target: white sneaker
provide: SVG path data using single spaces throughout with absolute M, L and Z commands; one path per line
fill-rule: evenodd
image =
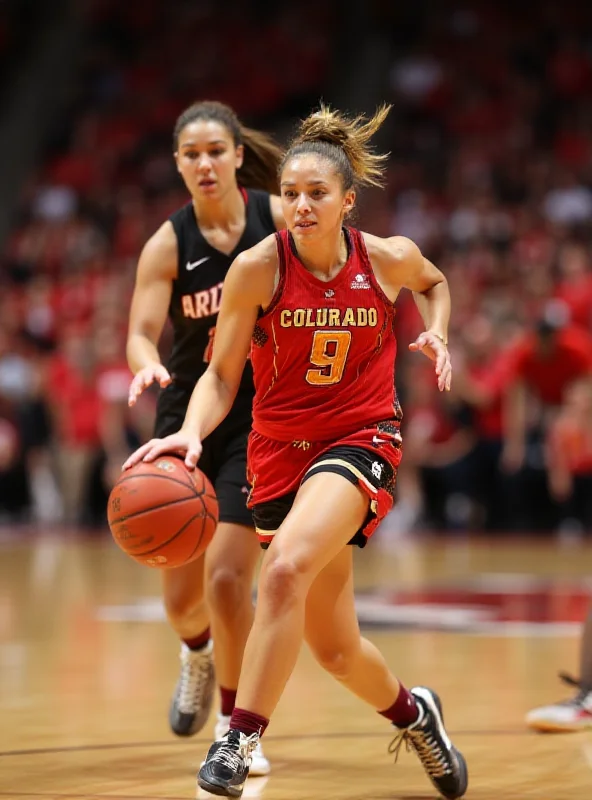
M 261 741 L 260 739 L 251 754 L 251 762 L 249 770 L 249 777 L 255 777 L 265 776 L 270 773 L 271 767 L 269 762 L 262 750 Z M 225 716 L 218 714 L 214 735 L 216 741 L 222 740 L 229 729 L 230 716 Z
M 581 686 L 579 682 L 567 675 L 561 674 L 562 681 L 579 689 L 578 693 L 571 699 L 535 709 L 529 712 L 526 717 L 527 726 L 540 732 L 575 732 L 592 728 L 592 692 Z
M 186 644 L 182 643 L 180 656 L 181 664 L 181 670 L 169 711 L 169 720 L 172 731 L 179 736 L 190 736 L 200 731 L 207 722 L 211 709 L 215 687 L 215 677 L 213 659 L 213 644 L 211 639 L 207 646 L 197 651 L 190 650 Z

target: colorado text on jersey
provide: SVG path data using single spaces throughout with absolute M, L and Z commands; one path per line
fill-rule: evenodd
M 295 327 L 376 327 L 378 323 L 377 308 L 358 307 L 354 308 L 349 307 L 345 309 L 328 308 L 300 308 L 293 310 L 284 309 L 280 313 L 280 324 L 282 328 Z

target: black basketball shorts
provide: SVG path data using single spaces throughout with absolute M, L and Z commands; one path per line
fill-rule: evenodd
M 253 519 L 251 511 L 247 507 L 247 500 L 250 488 L 247 481 L 246 457 L 248 436 L 251 425 L 251 398 L 239 396 L 229 415 L 214 432 L 203 441 L 203 449 L 198 466 L 211 482 L 218 497 L 220 522 L 230 523 L 253 527 Z M 182 425 L 192 391 L 172 384 L 160 392 L 158 400 L 154 436 L 159 439 L 178 431 Z
M 393 507 L 398 463 L 400 459 L 399 437 L 395 447 L 389 448 L 388 454 L 378 446 L 370 448 L 352 444 L 338 444 L 325 450 L 311 459 L 301 480 L 301 484 L 314 475 L 324 471 L 338 474 L 361 489 L 368 497 L 370 501 L 367 517 L 362 526 L 355 534 L 348 544 L 363 548 L 382 520 Z M 255 527 L 261 545 L 264 550 L 271 544 L 273 537 L 291 510 L 298 489 L 252 506 Z

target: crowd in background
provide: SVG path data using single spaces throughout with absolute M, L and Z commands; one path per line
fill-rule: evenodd
M 449 342 L 454 366 L 453 392 L 438 394 L 430 367 L 406 348 L 422 325 L 411 295 L 403 293 L 398 302 L 398 381 L 404 412 L 405 455 L 399 478 L 398 523 L 406 527 L 466 530 L 581 532 L 592 525 L 592 12 L 577 2 L 541 3 L 536 14 L 503 3 L 475 2 L 414 16 L 375 2 L 376 23 L 392 45 L 392 66 L 380 95 L 394 105 L 387 134 L 379 144 L 391 153 L 386 191 L 364 193 L 356 224 L 372 233 L 409 235 L 446 274 L 454 303 Z M 67 114 L 55 129 L 42 164 L 23 191 L 17 219 L 0 260 L 0 513 L 11 518 L 102 525 L 106 494 L 129 447 L 150 435 L 154 408 L 152 393 L 131 411 L 126 404 L 130 376 L 125 361 L 126 322 L 136 262 L 143 243 L 187 197 L 171 158 L 171 132 L 178 112 L 198 98 L 228 101 L 248 123 L 271 130 L 283 139 L 292 122 L 325 97 L 331 69 L 328 45 L 338 9 L 332 3 L 280 8 L 263 24 L 255 8 L 230 15 L 213 4 L 179 4 L 183 12 L 167 16 L 158 0 L 144 0 L 140 16 L 129 5 L 103 0 L 92 4 L 91 37 Z

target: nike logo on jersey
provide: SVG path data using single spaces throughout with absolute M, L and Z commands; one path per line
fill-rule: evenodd
M 187 271 L 191 271 L 199 266 L 203 263 L 210 259 L 210 257 L 206 256 L 194 262 L 187 262 L 186 267 Z

